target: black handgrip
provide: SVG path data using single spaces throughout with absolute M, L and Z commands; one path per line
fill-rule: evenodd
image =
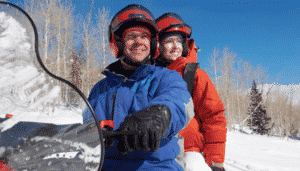
M 102 128 L 102 132 L 105 138 L 105 136 L 110 137 L 112 137 L 116 139 L 120 139 L 122 135 L 136 135 L 140 134 L 137 132 L 121 131 L 118 130 L 114 131 L 110 131 L 103 129 Z

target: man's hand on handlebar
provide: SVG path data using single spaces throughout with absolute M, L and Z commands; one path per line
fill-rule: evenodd
M 134 150 L 138 150 L 142 149 L 145 152 L 152 151 L 154 152 L 158 150 L 160 143 L 161 139 L 163 138 L 167 131 L 169 127 L 171 120 L 171 114 L 170 110 L 167 106 L 163 105 L 153 105 L 144 110 L 135 112 L 137 113 L 126 116 L 125 120 L 121 124 L 117 132 L 115 132 L 114 138 L 118 139 L 117 148 L 120 154 L 124 155 Z

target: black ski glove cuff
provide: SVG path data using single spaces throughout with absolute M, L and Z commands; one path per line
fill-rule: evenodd
M 132 152 L 132 150 L 137 150 L 141 149 L 145 152 L 152 151 L 154 152 L 158 150 L 161 140 L 165 135 L 169 128 L 171 120 L 171 114 L 170 110 L 167 106 L 163 105 L 153 105 L 142 111 L 137 111 L 136 113 L 128 115 L 125 119 L 120 126 L 119 131 L 123 131 L 133 133 L 129 135 L 123 135 L 121 139 L 118 143 L 117 146 L 118 151 L 122 154 L 126 154 L 128 152 Z
M 212 171 L 225 171 L 225 169 L 224 168 L 220 168 L 213 166 L 211 167 Z

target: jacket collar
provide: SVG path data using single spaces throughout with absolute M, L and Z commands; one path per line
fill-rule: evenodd
M 183 72 L 181 71 L 184 70 L 185 67 L 188 62 L 187 62 L 186 58 L 182 57 L 178 57 L 177 59 L 170 64 L 167 68 L 171 70 L 175 70 L 179 72 L 179 73 Z
M 125 78 L 129 81 L 136 81 L 144 78 L 149 75 L 152 70 L 153 70 L 153 66 L 151 65 L 145 64 L 147 65 L 143 65 L 134 70 L 125 70 L 122 65 L 120 60 L 117 61 L 107 66 L 102 72 L 106 77 L 117 78 L 125 79 Z

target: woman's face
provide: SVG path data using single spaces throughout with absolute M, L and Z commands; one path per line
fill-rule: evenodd
M 161 45 L 163 48 L 162 57 L 169 61 L 175 61 L 178 57 L 182 56 L 182 49 L 183 51 L 182 41 L 180 36 L 173 35 L 173 36 L 168 37 L 163 40 Z

